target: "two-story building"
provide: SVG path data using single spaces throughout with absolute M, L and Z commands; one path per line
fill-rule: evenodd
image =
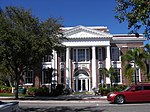
M 55 51 L 53 51 L 53 57 L 48 55 L 43 58 L 42 67 L 41 71 L 36 72 L 32 70 L 25 74 L 24 78 L 24 82 L 23 82 L 25 86 L 32 86 L 39 87 L 43 85 L 52 86 L 50 85 L 59 84 L 63 84 L 71 88 L 75 91 L 91 91 L 93 87 L 98 87 L 100 83 L 101 84 L 110 84 L 110 77 L 103 74 L 102 69 L 105 68 L 109 70 L 110 67 L 112 67 L 116 70 L 117 74 L 114 79 L 113 82 L 115 84 L 125 84 L 128 82 L 123 74 L 123 69 L 121 61 L 121 55 L 125 53 L 127 49 L 131 49 L 137 47 L 143 47 L 143 43 L 145 39 L 141 34 L 138 38 L 133 34 L 110 34 L 108 28 L 103 26 L 93 26 L 89 27 L 81 26 L 76 26 L 74 27 L 66 27 L 62 28 L 64 35 L 67 39 L 63 41 L 63 45 L 67 46 L 66 47 L 66 48 L 63 52 L 59 53 Z M 141 72 L 140 69 L 137 69 L 137 81 L 141 82 L 145 80 L 144 77 Z

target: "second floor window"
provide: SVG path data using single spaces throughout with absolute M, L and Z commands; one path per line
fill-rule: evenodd
M 60 53 L 61 62 L 65 62 L 65 53 L 63 52 Z
M 99 48 L 98 51 L 98 60 L 101 61 L 102 61 L 102 48 Z
M 50 55 L 45 55 L 43 58 L 43 62 L 51 62 L 52 58 L 52 56 Z
M 111 50 L 111 57 L 112 61 L 119 61 L 119 57 L 120 53 L 119 52 L 119 48 L 117 47 L 112 47 Z
M 74 49 L 74 51 L 73 56 L 74 54 L 73 58 L 74 56 L 74 61 L 82 62 L 85 61 L 89 61 L 90 56 L 89 53 L 89 49 L 86 49 L 82 48 L 80 49 Z

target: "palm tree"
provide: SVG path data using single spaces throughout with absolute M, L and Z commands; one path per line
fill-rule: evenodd
M 124 72 L 126 77 L 129 79 L 129 76 L 130 78 L 132 74 L 134 74 L 135 80 L 135 84 L 137 84 L 137 81 L 136 76 L 137 76 L 136 72 L 137 68 L 140 68 L 144 73 L 145 74 L 147 69 L 146 67 L 146 63 L 143 61 L 147 58 L 149 58 L 148 55 L 143 49 L 139 48 L 136 48 L 128 50 L 127 51 L 123 56 L 122 54 L 122 63 L 125 69 Z
M 102 69 L 102 74 L 105 74 L 107 78 L 108 76 L 110 79 L 110 88 L 112 86 L 113 78 L 114 80 L 114 75 L 113 74 L 115 73 L 115 69 L 111 66 L 109 69 L 105 68 Z

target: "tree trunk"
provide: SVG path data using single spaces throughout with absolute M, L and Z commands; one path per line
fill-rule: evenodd
M 16 75 L 16 79 L 15 90 L 15 99 L 18 99 L 19 98 L 18 95 L 19 81 L 19 75 L 20 75 L 17 71 Z

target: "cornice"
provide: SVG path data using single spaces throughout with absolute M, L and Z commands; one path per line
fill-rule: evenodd
M 80 25 L 80 26 L 73 27 L 72 29 L 66 30 L 63 32 L 65 37 L 70 38 L 112 38 L 112 35 L 109 33 L 104 32 L 100 31 L 85 27 Z M 81 33 L 83 34 L 80 34 Z

